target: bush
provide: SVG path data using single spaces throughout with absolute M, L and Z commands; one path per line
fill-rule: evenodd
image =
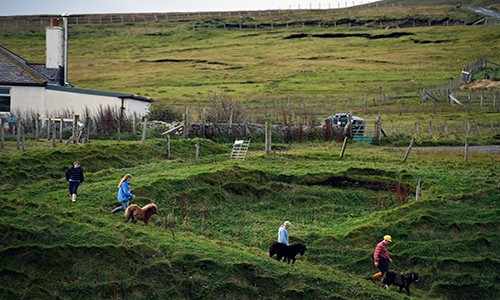
M 157 120 L 167 122 L 171 122 L 182 119 L 182 113 L 177 110 L 171 107 L 167 106 L 153 106 L 150 111 L 148 115 L 148 119 L 151 120 Z

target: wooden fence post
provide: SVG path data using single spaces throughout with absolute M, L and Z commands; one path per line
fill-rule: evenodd
M 3 119 L 0 116 L 0 123 L 1 139 L 1 150 L 4 150 L 5 146 L 4 147 L 5 139 L 5 131 Z
M 480 129 L 479 125 L 477 121 L 474 121 L 478 135 L 481 136 L 482 135 Z
M 40 125 L 40 114 L 37 114 L 37 116 L 35 122 L 35 140 L 38 141 L 39 141 Z
M 184 124 L 183 137 L 186 138 L 187 138 L 188 128 L 188 115 L 189 111 L 186 100 L 185 102 L 184 100 L 184 114 L 183 118 Z
M 132 121 L 133 133 L 134 137 L 137 137 L 137 127 L 136 129 L 137 125 L 136 122 L 137 116 L 135 111 L 133 114 L 133 120 L 132 118 L 133 123 Z
M 416 202 L 419 202 L 420 198 L 421 186 L 421 180 L 422 179 L 418 178 L 416 190 Z
M 55 147 L 56 147 L 56 142 L 57 132 L 57 128 L 54 120 L 54 123 L 52 127 L 52 146 Z M 74 142 L 76 138 L 77 137 L 75 137 Z
M 346 137 L 348 136 L 344 137 L 344 139 L 340 155 L 340 159 L 342 159 L 344 157 L 346 145 L 347 143 L 348 137 Z
M 270 154 L 272 153 L 271 146 L 271 132 L 270 127 L 271 127 L 269 122 L 265 122 L 265 152 L 266 154 Z
M 195 146 L 196 147 L 195 154 L 195 163 L 198 164 L 199 164 L 199 151 L 200 147 L 198 143 L 196 143 Z
M 418 139 L 419 131 L 418 122 L 415 122 L 415 139 Z
M 202 123 L 201 134 L 202 138 L 205 138 L 205 134 L 206 118 L 206 108 L 203 108 L 202 113 Z
M 465 140 L 464 158 L 464 161 L 467 162 L 468 162 L 468 152 L 469 142 L 467 137 Z
M 17 150 L 20 150 L 21 148 L 21 144 L 20 146 L 21 140 L 21 133 L 20 126 L 21 128 L 21 123 L 20 119 L 17 123 L 16 130 L 17 128 Z
M 63 119 L 61 116 L 60 120 L 60 124 L 59 129 L 60 130 L 59 135 L 59 140 L 62 144 L 63 134 Z
M 171 139 L 170 138 L 170 134 L 167 134 L 166 141 L 167 158 L 167 160 L 170 160 L 171 155 L 170 146 Z
M 146 137 L 147 127 L 147 123 L 148 119 L 146 118 L 144 118 L 143 127 L 142 138 L 142 142 L 141 142 L 143 146 L 145 143 Z
M 444 126 L 445 136 L 448 137 L 448 126 L 447 121 L 444 121 Z
M 120 118 L 117 118 L 117 141 L 120 142 L 121 140 L 121 123 Z
M 49 117 L 47 121 L 47 140 L 50 141 L 51 139 L 51 135 L 52 119 Z
M 430 138 L 432 141 L 433 137 L 433 128 L 432 119 L 431 121 L 430 119 L 429 124 L 430 128 L 429 126 Z
M 87 128 L 86 133 L 86 143 L 88 143 L 90 139 L 90 131 L 91 119 L 88 115 L 86 118 L 85 125 L 86 130 Z
M 364 95 L 364 100 L 365 114 L 368 114 L 368 107 L 366 97 L 366 92 Z
M 415 140 L 415 138 L 412 138 L 412 139 L 408 148 L 404 157 L 403 161 L 404 163 L 407 159 L 410 153 L 410 151 L 412 147 Z
M 21 129 L 22 139 L 22 151 L 26 151 L 26 147 L 25 138 L 24 126 L 21 126 L 20 129 Z
M 76 144 L 78 141 L 78 135 L 77 137 L 78 129 L 78 125 L 79 115 L 74 114 L 73 127 L 73 144 Z
M 472 95 L 468 94 L 467 101 L 467 109 L 469 116 L 471 112 L 471 96 Z

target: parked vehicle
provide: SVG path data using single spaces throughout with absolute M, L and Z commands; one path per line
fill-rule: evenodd
M 364 136 L 365 130 L 365 120 L 356 116 L 344 113 L 339 113 L 329 117 L 325 118 L 325 124 L 335 127 L 338 131 L 342 131 L 347 136 L 353 137 L 358 136 Z M 349 120 L 351 120 L 351 124 L 349 124 Z

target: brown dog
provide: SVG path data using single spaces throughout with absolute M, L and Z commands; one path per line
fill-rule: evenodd
M 157 208 L 156 204 L 152 203 L 146 205 L 142 208 L 135 204 L 128 206 L 125 212 L 125 218 L 127 222 L 131 220 L 134 224 L 136 221 L 136 219 L 144 221 L 144 225 L 147 225 L 152 215 L 157 213 Z

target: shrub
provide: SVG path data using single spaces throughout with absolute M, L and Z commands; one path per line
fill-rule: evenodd
M 152 107 L 149 114 L 148 115 L 148 119 L 151 120 L 157 120 L 167 122 L 171 122 L 182 119 L 182 115 L 181 112 L 171 107 L 167 106 L 157 105 L 159 106 L 152 106 Z

